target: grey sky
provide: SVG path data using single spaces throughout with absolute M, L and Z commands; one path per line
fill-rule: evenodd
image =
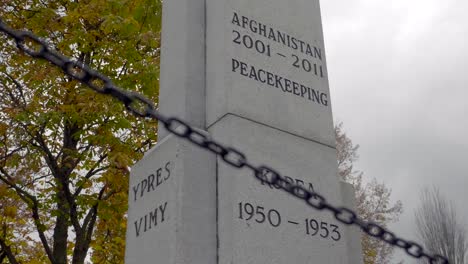
M 385 182 L 393 191 L 393 197 L 403 201 L 405 212 L 399 223 L 392 226 L 398 233 L 413 239 L 413 211 L 418 203 L 418 193 L 424 185 L 437 185 L 447 198 L 454 201 L 468 229 L 468 207 L 465 203 L 468 199 L 468 98 L 468 15 L 468 1 L 446 0 L 392 0 L 322 0 L 321 4 L 327 53 L 329 76 L 335 122 L 342 121 L 346 131 L 354 142 L 361 145 L 358 166 L 366 175 Z M 395 259 L 410 263 L 410 259 L 398 254 Z

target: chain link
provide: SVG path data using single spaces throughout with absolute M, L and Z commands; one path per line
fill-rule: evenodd
M 444 256 L 427 254 L 421 245 L 398 237 L 387 229 L 375 223 L 365 221 L 359 218 L 356 213 L 347 208 L 334 206 L 328 203 L 326 199 L 316 192 L 308 190 L 301 186 L 291 183 L 283 176 L 272 168 L 265 165 L 257 166 L 248 161 L 246 155 L 236 149 L 213 140 L 193 128 L 185 122 L 175 117 L 167 117 L 157 111 L 154 104 L 147 98 L 140 94 L 123 90 L 114 85 L 111 80 L 82 63 L 74 61 L 50 49 L 46 43 L 31 33 L 24 31 L 17 31 L 10 28 L 0 19 L 0 30 L 15 40 L 18 48 L 34 58 L 42 58 L 61 68 L 65 74 L 88 86 L 98 93 L 110 95 L 123 103 L 130 112 L 139 117 L 157 119 L 171 133 L 213 153 L 219 155 L 224 162 L 238 169 L 248 168 L 259 181 L 277 186 L 284 191 L 302 200 L 312 208 L 331 212 L 338 221 L 346 225 L 353 225 L 358 227 L 367 234 L 389 244 L 404 249 L 408 255 L 418 259 L 425 258 L 430 264 L 449 264 L 448 260 Z

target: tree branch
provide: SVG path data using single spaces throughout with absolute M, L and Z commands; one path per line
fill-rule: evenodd
M 3 263 L 4 260 L 7 256 L 7 254 L 2 250 L 0 250 L 0 263 Z
M 105 185 L 100 191 L 98 195 L 98 197 L 95 204 L 93 206 L 88 212 L 83 222 L 83 228 L 87 233 L 91 232 L 89 230 L 89 225 L 94 225 L 93 220 L 94 217 L 97 216 L 97 209 L 100 201 L 102 201 L 103 196 L 106 189 L 107 189 L 107 185 Z
M 98 169 L 97 168 L 100 163 L 109 155 L 106 154 L 101 156 L 100 157 L 100 158 L 94 165 L 87 173 L 83 178 L 85 179 L 83 183 L 78 187 L 73 195 L 75 198 L 80 194 L 83 188 L 85 182 L 91 178 L 91 177 L 104 170 L 109 168 L 109 166 L 105 166 Z
M 2 253 L 0 257 L 0 263 L 2 263 L 4 258 L 8 258 L 9 262 L 12 264 L 19 264 L 11 250 L 11 247 L 7 245 L 5 241 L 1 238 L 0 239 L 0 246 L 2 250 L 1 251 Z
M 4 169 L 5 168 L 0 167 L 0 172 L 3 174 L 0 174 L 0 180 L 15 190 L 20 198 L 29 206 L 32 212 L 33 219 L 41 241 L 48 256 L 52 263 L 54 263 L 54 258 L 43 229 L 43 225 L 41 222 L 39 214 L 39 209 L 37 198 L 29 193 L 25 191 L 15 184 L 13 183 L 12 178 Z
M 33 135 L 31 134 L 27 131 L 27 132 L 32 138 L 32 140 L 34 140 L 40 145 L 37 145 L 32 142 L 30 142 L 30 144 L 37 147 L 45 154 L 45 158 L 46 162 L 51 170 L 52 174 L 57 178 L 58 177 L 59 169 L 58 164 L 56 159 L 48 147 L 46 143 L 40 134 Z
M 19 106 L 23 108 L 27 105 L 25 96 L 24 98 L 23 86 L 12 76 L 6 72 L 1 72 L 5 75 L 13 82 L 18 89 L 19 92 L 22 100 L 23 105 L 20 104 L 15 96 L 14 97 L 10 90 L 8 91 L 10 94 L 11 99 Z
M 145 147 L 149 145 L 151 146 L 152 140 L 149 138 L 143 142 L 142 143 L 136 150 L 135 148 L 135 152 L 141 152 Z
M 91 242 L 95 224 L 97 220 L 98 209 L 99 203 L 102 199 L 107 186 L 104 186 L 100 191 L 97 199 L 94 205 L 90 209 L 87 214 L 83 222 L 82 230 L 76 233 L 77 238 L 73 256 L 72 264 L 82 263 L 89 249 L 90 242 Z
M 22 146 L 20 147 L 19 147 L 11 151 L 10 153 L 6 154 L 5 155 L 0 157 L 0 159 L 2 162 L 6 161 L 4 160 L 10 157 L 16 153 L 24 149 L 26 147 Z

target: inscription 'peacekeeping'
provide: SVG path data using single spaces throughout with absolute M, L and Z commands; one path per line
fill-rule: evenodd
M 248 17 L 241 15 L 234 11 L 230 23 L 235 26 L 232 31 L 233 35 L 233 43 L 241 47 L 258 53 L 268 57 L 279 56 L 285 59 L 293 69 L 296 68 L 310 74 L 315 78 L 324 78 L 322 55 L 322 49 L 275 28 Z M 251 63 L 245 62 L 237 58 L 231 58 L 231 71 L 267 86 L 276 88 L 286 94 L 290 94 L 325 107 L 329 106 L 329 101 L 328 94 L 310 86 L 305 84 L 304 81 L 298 81 L 264 69 Z M 274 42 L 293 51 L 289 58 L 285 55 L 275 50 L 276 46 L 271 45 Z M 298 52 L 307 55 L 307 58 L 302 58 L 294 53 Z M 239 31 L 238 28 L 245 29 Z
M 326 93 L 318 91 L 312 88 L 306 86 L 300 83 L 281 76 L 270 72 L 260 68 L 256 68 L 256 67 L 232 58 L 232 72 L 237 73 L 244 76 L 256 81 L 279 89 L 283 92 L 292 94 L 306 99 L 316 103 L 324 106 L 328 106 L 328 96 Z

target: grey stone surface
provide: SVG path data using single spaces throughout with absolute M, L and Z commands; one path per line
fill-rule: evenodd
M 349 229 L 335 220 L 330 214 L 316 211 L 309 207 L 303 202 L 267 184 L 262 184 L 253 177 L 248 170 L 237 170 L 219 161 L 217 166 L 218 184 L 218 227 L 220 264 L 239 263 L 254 263 L 258 264 L 275 263 L 286 263 L 355 264 L 360 262 L 349 262 L 347 249 Z M 335 149 L 233 115 L 228 115 L 218 122 L 209 130 L 214 137 L 245 152 L 250 160 L 258 164 L 267 164 L 274 167 L 283 175 L 288 175 L 293 182 L 302 184 L 307 188 L 312 188 L 322 194 L 333 204 L 343 204 L 340 182 L 338 181 Z M 306 227 L 306 221 L 313 226 Z M 263 211 L 264 217 L 257 211 Z M 254 212 L 252 217 L 252 207 Z M 281 219 L 280 224 L 278 214 Z
M 216 262 L 216 201 L 215 156 L 173 136 L 169 135 L 154 148 L 139 162 L 132 168 L 130 179 L 128 220 L 127 227 L 125 264 L 152 264 L 156 263 L 167 264 L 210 264 Z
M 347 226 L 349 234 L 346 239 L 347 239 L 347 250 L 348 254 L 349 264 L 359 263 L 363 263 L 363 259 L 361 241 L 361 233 L 360 229 L 354 226 Z M 349 208 L 353 210 L 357 210 L 354 189 L 352 185 L 348 183 L 344 182 L 340 182 L 341 187 L 341 191 L 343 196 L 342 206 Z
M 334 204 L 354 206 L 352 190 L 338 179 L 331 107 L 319 4 L 318 0 L 164 0 L 159 110 L 165 114 L 178 117 L 201 129 L 207 130 L 217 140 L 245 151 L 254 163 L 275 167 L 293 182 L 318 191 Z M 159 142 L 132 170 L 130 179 L 126 253 L 125 263 L 198 264 L 248 264 L 284 263 L 351 264 L 362 263 L 359 232 L 339 224 L 330 214 L 315 211 L 303 203 L 272 186 L 258 182 L 245 170 L 237 170 L 223 163 L 213 155 L 171 135 L 160 126 L 158 132 Z
M 186 120 L 192 125 L 202 129 L 205 127 L 205 0 L 177 0 L 175 1 L 164 1 L 163 8 L 161 61 L 159 105 L 159 110 Z M 158 135 L 159 139 L 163 139 L 169 133 L 160 125 Z
M 207 47 L 206 60 L 206 115 L 208 127 L 227 113 L 232 113 L 334 147 L 334 140 L 331 108 L 320 9 L 318 0 L 207 0 L 206 25 L 206 43 Z

